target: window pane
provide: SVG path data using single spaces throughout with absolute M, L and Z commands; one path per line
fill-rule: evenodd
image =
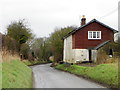
M 100 32 L 97 32 L 97 38 L 100 38 Z
M 92 38 L 92 32 L 89 32 L 89 38 Z
M 93 32 L 93 38 L 96 38 L 96 32 Z

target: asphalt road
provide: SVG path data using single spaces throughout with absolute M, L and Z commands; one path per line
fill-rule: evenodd
M 33 71 L 34 83 L 34 88 L 105 88 L 102 86 L 92 82 L 76 76 L 72 74 L 69 74 L 69 73 L 58 70 L 55 69 L 50 67 L 50 64 L 45 64 L 43 65 L 39 65 L 33 66 L 31 67 Z

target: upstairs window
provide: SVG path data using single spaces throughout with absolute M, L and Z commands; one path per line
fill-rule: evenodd
M 88 31 L 88 39 L 101 39 L 101 31 Z

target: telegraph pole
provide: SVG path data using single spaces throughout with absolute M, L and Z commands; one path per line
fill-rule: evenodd
M 118 3 L 118 27 L 119 35 L 118 35 L 120 39 L 120 0 Z

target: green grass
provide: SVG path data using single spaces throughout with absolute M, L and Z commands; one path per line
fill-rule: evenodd
M 31 65 L 44 64 L 49 63 L 49 61 L 41 61 L 39 60 L 35 61 L 31 61 L 26 60 L 22 61 L 23 63 L 29 66 Z
M 27 66 L 25 64 L 18 60 L 12 60 L 14 61 L 7 62 L 3 62 L 2 65 L 2 88 L 32 88 L 32 70 Z
M 67 66 L 63 64 L 59 65 L 58 65 L 54 68 L 58 69 L 70 72 L 71 73 L 85 77 L 86 77 L 88 78 L 96 81 L 110 86 L 114 88 L 117 88 L 118 86 L 118 65 L 116 64 L 104 64 L 98 65 L 95 67 L 87 67 L 75 65 Z

